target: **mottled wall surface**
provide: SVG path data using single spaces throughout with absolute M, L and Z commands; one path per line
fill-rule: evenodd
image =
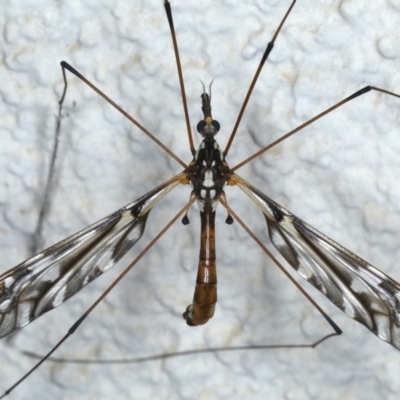
M 64 87 L 59 62 L 64 59 L 104 91 L 186 162 L 191 161 L 169 31 L 161 0 L 95 1 L 6 0 L 1 3 L 0 126 L 0 269 L 1 273 L 31 256 L 29 252 L 44 191 L 54 135 L 57 102 Z M 198 207 L 192 207 L 189 226 L 176 224 L 81 326 L 56 355 L 61 357 L 95 359 L 132 358 L 192 349 L 253 344 L 310 343 L 330 332 L 330 327 L 236 223 L 227 227 L 222 206 L 217 217 L 217 252 L 219 272 L 219 301 L 214 319 L 202 327 L 188 328 L 180 315 L 192 299 L 196 274 L 199 240 Z M 320 399 L 396 399 L 399 391 L 400 353 L 335 308 L 329 301 L 304 281 L 304 286 L 345 332 L 314 350 L 243 351 L 188 356 L 138 364 L 98 366 L 47 363 L 11 395 L 9 399 Z M 342 107 L 237 172 L 293 213 L 400 281 L 399 245 L 400 239 L 400 100 L 371 92 Z M 233 166 L 288 131 L 368 84 L 400 93 L 400 0 L 356 1 L 298 0 L 260 77 L 227 161 Z M 75 77 L 69 76 L 69 91 L 67 95 L 51 207 L 45 221 L 41 249 L 51 245 L 132 201 L 181 170 L 179 165 Z M 201 117 L 200 101 L 201 83 L 213 80 L 213 116 L 222 124 L 218 142 L 225 145 L 262 53 L 289 6 L 289 1 L 171 1 L 183 66 L 192 130 Z M 49 350 L 123 269 L 189 199 L 189 187 L 177 188 L 150 216 L 144 237 L 123 262 L 55 311 L 50 312 L 9 339 L 0 340 L 0 393 L 15 382 L 35 361 L 20 354 L 22 349 L 43 353 Z M 261 213 L 235 188 L 227 188 L 228 201 L 265 243 L 269 243 Z

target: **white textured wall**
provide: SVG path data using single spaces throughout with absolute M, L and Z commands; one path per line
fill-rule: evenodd
M 6 0 L 1 3 L 0 128 L 0 226 L 1 272 L 27 259 L 47 173 L 59 96 L 63 87 L 59 62 L 65 59 L 118 102 L 185 161 L 190 161 L 176 71 L 162 0 L 98 0 L 94 1 Z M 202 328 L 188 328 L 180 315 L 192 300 L 199 243 L 197 208 L 191 209 L 191 226 L 176 225 L 98 308 L 58 352 L 58 356 L 88 358 L 120 358 L 218 346 L 312 341 L 331 331 L 328 325 L 237 225 L 224 225 L 225 212 L 220 208 L 217 231 L 219 278 L 219 302 L 215 318 Z M 9 399 L 341 399 L 397 399 L 399 390 L 400 353 L 348 318 L 308 284 L 303 285 L 342 328 L 345 333 L 313 350 L 248 351 L 190 356 L 134 365 L 86 366 L 47 363 L 12 394 Z M 298 134 L 239 172 L 276 201 L 396 279 L 400 281 L 400 187 L 400 100 L 369 92 Z M 327 107 L 369 84 L 400 93 L 400 0 L 299 0 L 283 29 L 250 102 L 228 161 L 233 165 Z M 53 202 L 44 230 L 44 248 L 98 220 L 179 172 L 181 168 L 140 132 L 72 76 L 66 102 Z M 220 144 L 225 143 L 264 48 L 291 1 L 264 0 L 242 1 L 195 1 L 171 0 L 180 49 L 193 129 L 201 116 L 199 78 L 207 83 L 213 78 L 213 116 L 221 122 Z M 20 354 L 20 349 L 47 352 L 122 269 L 125 261 L 59 308 L 39 319 L 10 339 L 0 341 L 0 392 L 6 389 L 34 363 Z M 131 260 L 189 198 L 189 188 L 181 187 L 151 214 L 144 239 L 127 258 Z M 237 190 L 228 189 L 230 203 L 266 242 L 264 219 Z

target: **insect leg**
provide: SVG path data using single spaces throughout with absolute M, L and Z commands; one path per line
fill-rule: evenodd
M 49 357 L 47 361 L 59 363 L 64 363 L 86 365 L 101 364 L 99 365 L 110 364 L 132 364 L 141 363 L 158 360 L 165 360 L 171 358 L 177 357 L 210 353 L 228 352 L 235 351 L 262 350 L 284 349 L 291 348 L 291 349 L 298 348 L 304 349 L 308 348 L 313 349 L 326 340 L 334 336 L 338 336 L 336 332 L 327 335 L 315 342 L 310 344 L 284 344 L 262 345 L 235 346 L 221 347 L 214 347 L 203 349 L 198 349 L 158 354 L 143 357 L 127 359 L 128 358 L 120 359 L 104 359 L 92 360 L 72 358 Z M 44 356 L 28 351 L 21 352 L 28 357 L 40 359 Z
M 245 110 L 253 90 L 263 67 L 269 55 L 273 48 L 276 39 L 282 27 L 295 4 L 297 0 L 293 0 L 288 10 L 282 20 L 272 39 L 268 44 L 263 55 L 254 77 L 249 88 L 242 106 L 238 116 L 234 127 L 225 149 L 223 153 L 225 157 L 228 153 L 233 141 Z
M 0 396 L 0 400 L 7 395 L 21 383 L 45 361 L 57 350 L 57 348 L 71 336 L 85 319 L 107 295 L 127 274 L 136 264 L 150 249 L 160 238 L 180 217 L 194 201 L 194 198 L 193 200 L 180 210 L 180 211 L 161 231 L 146 247 L 124 271 L 114 281 L 107 289 L 77 321 L 72 326 L 60 341 L 29 371 L 20 379 Z
M 317 120 L 328 114 L 332 111 L 338 108 L 344 104 L 360 96 L 373 90 L 390 95 L 395 97 L 400 98 L 400 95 L 383 89 L 372 86 L 367 86 L 362 89 L 347 97 L 331 107 L 307 121 L 293 130 L 284 135 L 267 146 L 257 152 L 250 157 L 246 159 L 232 168 L 232 171 L 235 171 L 256 158 L 279 143 L 283 141 L 289 137 L 293 135 L 305 127 L 311 124 Z
M 239 223 L 245 230 L 255 241 L 262 249 L 274 262 L 282 271 L 289 279 L 301 292 L 321 314 L 324 317 L 334 330 L 335 332 L 334 336 L 343 334 L 341 330 L 335 323 L 322 309 L 312 298 L 294 279 L 287 271 L 283 266 L 264 245 L 260 240 L 240 218 L 232 210 L 221 198 L 220 201 L 221 203 L 228 211 Z
M 60 109 L 66 93 L 67 87 L 67 82 L 65 70 L 67 70 L 73 74 L 80 79 L 95 91 L 116 109 L 134 124 L 141 130 L 174 159 L 182 166 L 186 169 L 187 165 L 167 147 L 153 135 L 136 120 L 132 117 L 118 105 L 101 91 L 81 74 L 75 69 L 66 62 L 62 60 L 60 64 L 61 66 L 63 75 L 64 83 L 64 89 L 63 94 L 60 101 Z
M 186 97 L 183 76 L 182 71 L 179 54 L 178 46 L 175 33 L 172 15 L 171 7 L 169 1 L 165 0 L 165 4 L 164 5 L 167 16 L 170 29 L 171 32 L 171 36 L 173 44 L 177 67 L 180 86 L 185 117 L 188 135 L 190 148 L 192 154 L 194 155 L 196 151 L 193 141 L 193 136 L 191 130 L 188 110 Z

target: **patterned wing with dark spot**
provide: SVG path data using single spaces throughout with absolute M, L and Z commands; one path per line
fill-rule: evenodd
M 270 238 L 273 244 L 292 267 L 304 278 L 320 291 L 339 308 L 352 318 L 363 324 L 376 335 L 400 350 L 400 284 L 359 257 L 324 235 L 279 205 L 241 178 L 235 175 L 234 182 L 253 200 L 263 213 L 266 219 Z
M 46 312 L 60 305 L 92 281 L 109 269 L 126 254 L 129 249 L 140 239 L 144 231 L 147 218 L 152 208 L 170 191 L 185 179 L 182 173 L 140 198 L 94 224 L 56 244 L 6 272 L 0 276 L 0 338 L 28 324 Z

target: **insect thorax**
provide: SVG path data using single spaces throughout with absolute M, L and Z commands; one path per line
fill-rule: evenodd
M 214 138 L 210 137 L 206 137 L 202 142 L 194 156 L 193 160 L 190 164 L 188 170 L 189 170 L 191 183 L 201 211 L 204 211 L 204 207 L 210 206 L 214 212 L 215 209 L 226 182 L 226 173 L 229 169 L 228 164 L 225 162 L 223 154 Z

